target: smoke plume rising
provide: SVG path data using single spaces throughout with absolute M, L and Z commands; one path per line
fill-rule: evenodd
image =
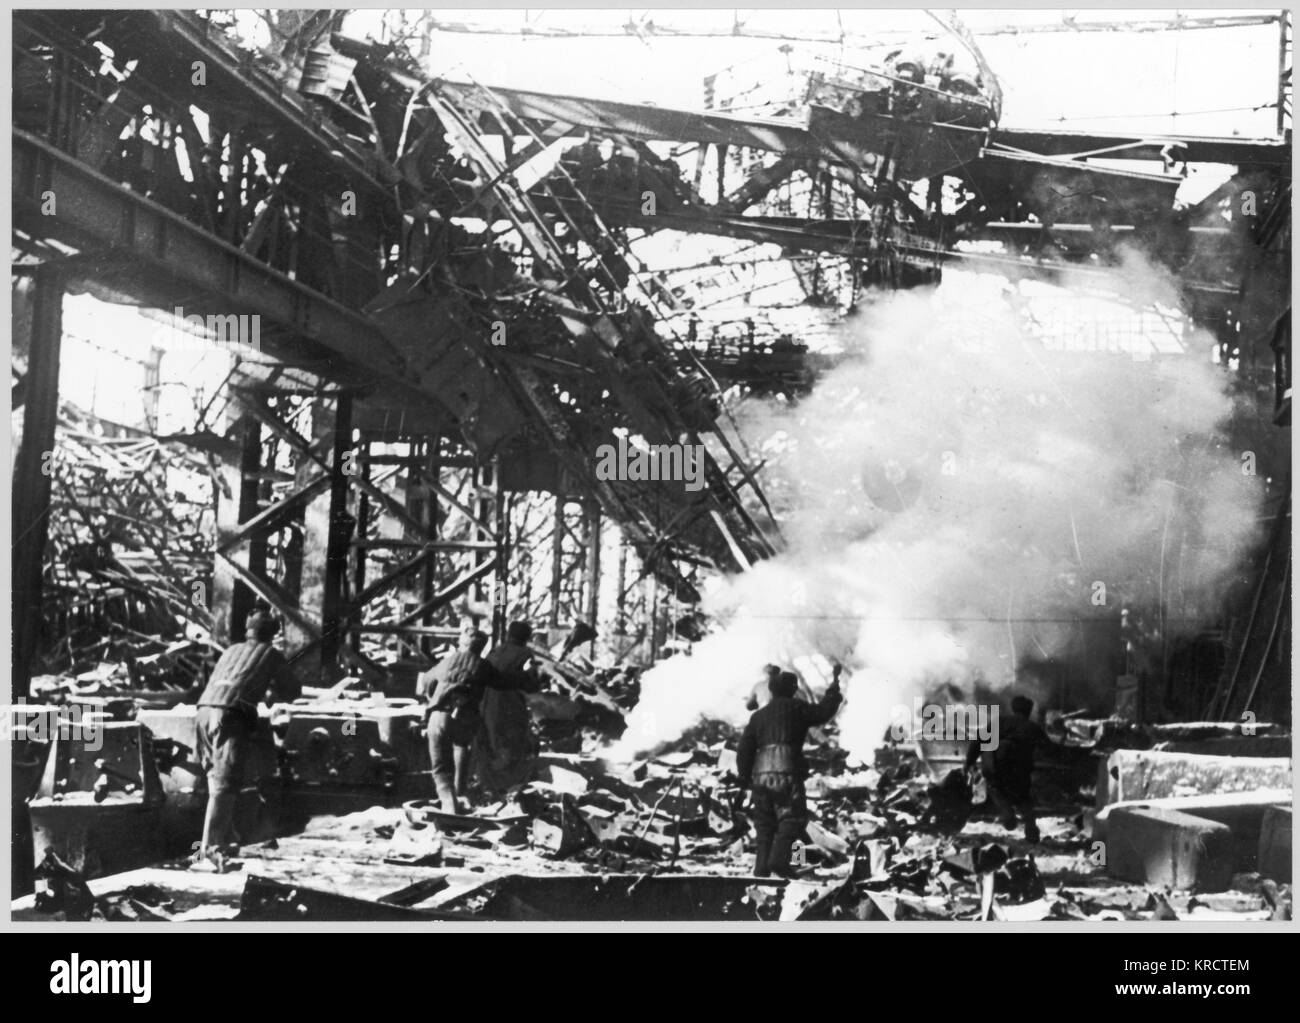
M 743 722 L 744 700 L 765 662 L 798 663 L 815 684 L 831 658 L 851 669 L 839 722 L 844 746 L 867 758 L 891 721 L 890 709 L 941 683 L 998 690 L 1013 684 L 1026 660 L 1062 656 L 1078 624 L 1130 608 L 1165 608 L 1160 621 L 1167 635 L 1190 634 L 1206 617 L 1218 588 L 1252 541 L 1259 490 L 1221 432 L 1233 409 L 1226 372 L 1211 362 L 1209 337 L 1187 330 L 1180 355 L 1157 343 L 1154 352 L 1079 351 L 1079 347 L 1103 348 L 1117 306 L 1074 295 L 1067 308 L 1077 344 L 1031 339 L 1006 301 L 979 312 L 980 287 L 1007 288 L 997 278 L 970 278 L 927 291 L 886 295 L 844 329 L 848 356 L 794 407 L 754 402 L 741 411 L 746 436 L 763 439 L 765 488 L 778 504 L 788 550 L 719 586 L 705 601 L 720 627 L 685 656 L 674 657 L 649 671 L 621 748 L 626 754 L 675 738 L 702 717 Z M 1126 269 L 1124 287 L 1168 304 L 1165 282 L 1134 260 Z

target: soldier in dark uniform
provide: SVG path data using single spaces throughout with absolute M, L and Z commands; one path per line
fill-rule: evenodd
M 531 716 L 525 694 L 541 689 L 541 679 L 533 662 L 533 651 L 528 645 L 532 635 L 531 626 L 525 622 L 514 622 L 509 625 L 504 642 L 497 644 L 484 660 L 496 671 L 487 683 L 482 704 L 482 727 L 479 733 L 480 755 L 476 754 L 475 769 L 484 787 L 490 791 L 503 791 L 530 779 L 535 762 L 536 746 L 531 727 Z
M 753 712 L 766 705 L 772 698 L 772 683 L 778 679 L 782 671 L 780 667 L 774 664 L 766 664 L 763 670 L 765 676 L 755 684 L 746 700 L 746 710 Z M 797 679 L 795 698 L 809 704 L 814 702 L 811 690 L 801 679 Z
M 999 721 L 995 749 L 982 751 L 979 740 L 972 741 L 967 751 L 966 766 L 970 770 L 979 759 L 987 782 L 990 797 L 999 811 L 1001 825 L 1009 830 L 1016 828 L 1017 816 L 1024 822 L 1025 837 L 1028 842 L 1039 842 L 1040 834 L 1036 821 L 1031 781 L 1035 755 L 1040 748 L 1051 745 L 1050 740 L 1040 725 L 1029 719 L 1035 703 L 1025 696 L 1015 696 L 1011 702 L 1012 716 Z
M 755 876 L 788 876 L 793 844 L 804 831 L 808 816 L 804 785 L 808 769 L 801 751 L 809 728 L 828 722 L 843 701 L 839 686 L 840 667 L 836 664 L 831 685 L 816 706 L 797 699 L 798 678 L 791 672 L 782 672 L 770 684 L 772 700 L 752 715 L 737 750 L 737 771 L 741 784 L 752 788 L 752 818 L 756 833 Z

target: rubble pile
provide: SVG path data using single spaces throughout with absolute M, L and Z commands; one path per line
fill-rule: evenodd
M 198 451 L 182 439 L 162 438 L 109 424 L 65 402 L 61 403 L 52 467 L 54 516 L 51 521 L 43 614 L 47 668 L 76 677 L 103 670 L 105 661 L 126 667 L 132 686 L 185 685 L 202 680 L 203 656 L 181 656 L 205 648 L 212 624 L 208 608 L 212 569 L 213 481 L 217 476 L 210 452 Z
M 546 683 L 542 692 L 527 694 L 527 702 L 543 748 L 558 753 L 575 753 L 590 752 L 621 736 L 626 726 L 624 715 L 639 699 L 639 678 L 636 669 L 609 668 L 584 672 L 573 664 L 539 653 L 538 657 Z
M 460 919 L 681 919 L 812 920 L 999 920 L 1290 919 L 1290 758 L 1265 755 L 1290 738 L 1279 726 L 1200 723 L 1138 727 L 1115 719 L 1055 716 L 1047 723 L 1054 740 L 1034 771 L 1043 839 L 1032 844 L 999 825 L 981 774 L 966 774 L 962 743 L 906 740 L 883 743 L 868 765 L 840 746 L 834 723 L 812 732 L 806 746 L 808 819 L 786 879 L 753 877 L 754 834 L 737 772 L 738 730 L 727 722 L 707 720 L 628 763 L 607 756 L 638 693 L 635 671 L 591 670 L 541 655 L 548 684 L 527 698 L 540 748 L 530 781 L 494 796 L 478 790 L 472 811 L 446 814 L 430 796 L 427 756 L 417 701 L 362 692 L 354 679 L 286 707 L 265 732 L 258 813 L 279 807 L 276 838 L 244 845 L 207 901 L 152 874 L 98 895 L 88 848 L 79 860 L 38 855 L 36 909 L 47 914 L 124 920 L 191 919 L 208 912 L 248 919 L 365 918 L 365 906 L 396 914 L 388 895 L 402 881 L 401 913 Z M 41 679 L 43 703 L 88 709 L 127 739 L 139 729 L 154 756 L 137 756 L 145 741 L 122 747 L 133 759 L 126 794 L 149 813 L 199 810 L 188 762 L 193 709 L 180 701 L 185 692 L 139 691 L 129 666 L 109 662 L 82 676 Z M 176 643 L 173 657 L 198 656 L 201 649 Z M 163 875 L 185 875 L 186 861 L 176 860 Z M 62 792 L 57 771 L 42 786 Z M 1138 854 L 1118 856 L 1115 841 Z
M 735 769 L 734 735 L 707 740 L 726 730 L 715 722 L 676 744 L 626 765 L 589 753 L 543 752 L 534 780 L 464 814 L 445 814 L 429 799 L 314 819 L 301 834 L 244 847 L 224 881 L 222 912 L 244 919 L 364 919 L 366 906 L 392 914 L 393 899 L 358 894 L 358 871 L 368 885 L 393 887 L 401 878 L 403 913 L 437 919 L 647 919 L 670 913 L 701 919 L 893 921 L 924 920 L 1009 920 L 1290 919 L 1292 888 L 1254 871 L 1236 873 L 1218 893 L 1108 877 L 1105 850 L 1075 806 L 1042 818 L 1044 838 L 1032 845 L 989 820 L 983 784 L 954 769 L 937 779 L 921 758 L 883 749 L 877 766 L 863 765 L 837 746 L 833 735 L 805 749 L 814 770 L 807 783 L 809 820 L 789 879 L 752 877 L 753 836 Z M 185 893 L 142 881 L 98 897 L 74 870 L 50 858 L 37 873 L 47 878 L 38 901 L 48 913 L 119 920 L 189 919 L 203 910 Z
M 794 879 L 752 878 L 752 832 L 734 772 L 734 751 L 723 742 L 690 741 L 628 765 L 616 765 L 592 755 L 544 754 L 539 779 L 516 789 L 505 799 L 460 816 L 442 813 L 427 801 L 414 801 L 371 834 L 374 841 L 389 844 L 389 862 L 416 862 L 480 875 L 464 885 L 450 885 L 436 907 L 482 916 L 520 902 L 526 879 L 620 878 L 735 879 L 744 883 L 715 908 L 729 918 L 785 920 L 1020 920 L 1221 918 L 1289 919 L 1292 889 L 1252 873 L 1235 876 L 1230 893 L 1193 895 L 1110 881 L 1094 841 L 1067 816 L 1050 818 L 1044 841 L 1032 846 L 986 821 L 979 783 L 973 793 L 958 771 L 936 782 L 915 758 L 882 770 L 854 762 L 830 741 L 807 749 L 809 760 L 830 768 L 808 779 L 810 820 L 795 858 Z M 605 886 L 602 907 L 613 898 Z
M 916 757 L 880 770 L 853 762 L 831 739 L 805 751 L 819 769 L 808 781 L 810 819 L 789 881 L 751 878 L 752 832 L 734 772 L 734 751 L 723 741 L 688 740 L 631 765 L 616 765 L 592 755 L 545 753 L 538 779 L 511 792 L 508 798 L 464 815 L 443 814 L 427 801 L 409 802 L 395 822 L 374 832 L 374 839 L 390 843 L 389 860 L 466 870 L 489 879 L 451 888 L 437 907 L 480 915 L 503 910 L 502 882 L 514 893 L 505 901 L 517 908 L 525 878 L 573 878 L 574 873 L 608 878 L 743 879 L 743 893 L 719 903 L 727 918 L 787 920 L 1040 920 L 1209 918 L 1289 919 L 1291 889 L 1252 872 L 1233 877 L 1230 893 L 1194 895 L 1109 881 L 1096 843 L 1069 815 L 1052 818 L 1045 840 L 1032 846 L 985 820 L 981 783 L 972 790 L 956 770 L 936 782 Z M 603 889 L 603 907 L 613 896 Z
M 95 647 L 105 656 L 94 660 L 79 660 L 62 673 L 34 676 L 31 686 L 32 699 L 44 703 L 58 703 L 93 698 L 139 699 L 143 704 L 163 706 L 199 690 L 219 649 L 206 639 L 183 638 L 170 641 L 161 636 L 123 637 L 114 629 Z

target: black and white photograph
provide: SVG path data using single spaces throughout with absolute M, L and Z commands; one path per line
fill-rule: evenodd
M 43 7 L 11 9 L 11 578 L 9 923 L 16 927 L 237 931 L 284 927 L 450 930 L 656 929 L 1068 931 L 1292 928 L 1291 223 L 1293 17 L 1287 9 L 132 9 Z M 1246 957 L 1196 961 L 1177 943 L 1116 946 L 1106 979 L 1199 996 L 1198 970 L 1238 970 L 1204 997 L 1251 993 Z M 56 994 L 148 994 L 149 980 L 64 956 L 34 982 Z

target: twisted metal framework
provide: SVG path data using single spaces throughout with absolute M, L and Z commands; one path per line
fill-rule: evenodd
M 818 356 L 769 309 L 746 321 L 710 313 L 709 283 L 734 271 L 656 271 L 636 257 L 636 234 L 671 229 L 734 239 L 788 263 L 795 303 L 824 309 L 829 323 L 865 289 L 933 282 L 953 260 L 1046 279 L 1117 259 L 1117 239 L 1140 236 L 1180 276 L 1193 313 L 1239 352 L 1240 268 L 1264 240 L 1206 220 L 1242 186 L 1278 193 L 1290 153 L 1285 140 L 1120 137 L 1019 131 L 999 124 L 996 91 L 986 108 L 879 69 L 824 69 L 808 78 L 796 118 L 681 111 L 429 80 L 402 51 L 339 37 L 331 12 L 286 13 L 268 53 L 244 48 L 222 20 L 183 12 L 42 12 L 14 19 L 15 260 L 46 295 L 31 325 L 21 472 L 33 479 L 15 498 L 15 525 L 41 541 L 15 558 L 15 593 L 39 596 L 49 505 L 37 475 L 40 453 L 54 444 L 57 296 L 68 287 L 155 310 L 262 317 L 261 363 L 244 355 L 221 444 L 213 575 L 217 637 L 237 632 L 254 594 L 279 606 L 325 677 L 352 657 L 421 658 L 469 617 L 501 627 L 508 616 L 527 615 L 560 629 L 576 617 L 612 617 L 618 647 L 638 642 L 653 657 L 702 572 L 742 570 L 780 548 L 780 531 L 753 462 L 725 407 L 728 387 L 800 392 L 818 370 Z M 623 435 L 651 444 L 702 443 L 707 453 L 703 491 L 598 476 L 595 451 Z M 1097 166 L 1095 157 L 1146 160 L 1231 162 L 1239 171 L 1225 189 L 1189 212 L 1173 204 L 1178 176 Z M 1268 315 L 1280 405 L 1289 402 L 1289 327 Z M 26 673 L 34 624 L 25 619 L 15 667 Z M 974 251 L 972 241 L 998 243 L 1001 252 Z

